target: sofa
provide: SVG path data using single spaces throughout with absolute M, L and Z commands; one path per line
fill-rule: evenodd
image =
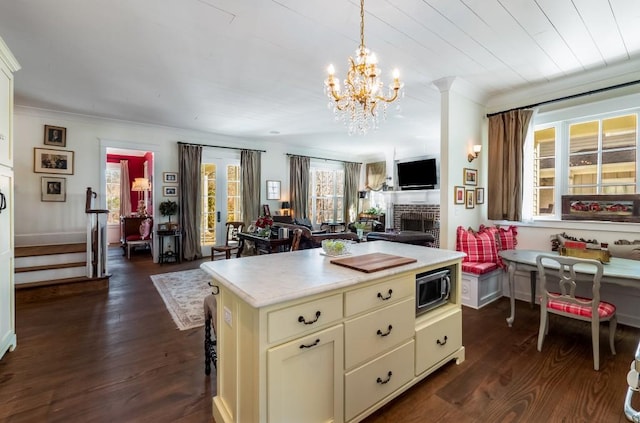
M 352 240 L 359 243 L 359 239 L 356 233 L 350 232 L 337 232 L 335 233 L 323 231 L 314 231 L 304 224 L 274 222 L 273 226 L 274 230 L 281 228 L 288 228 L 291 236 L 294 229 L 300 229 L 302 232 L 302 236 L 299 249 L 308 249 L 321 247 L 321 244 L 324 239 L 341 239 Z

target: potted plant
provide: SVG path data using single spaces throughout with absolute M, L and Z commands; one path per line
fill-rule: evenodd
M 169 223 L 168 225 L 171 229 L 173 225 L 171 222 L 171 216 L 177 214 L 178 208 L 178 206 L 176 202 L 169 200 L 168 200 L 161 202 L 159 205 L 159 210 L 162 216 L 168 216 L 169 218 Z

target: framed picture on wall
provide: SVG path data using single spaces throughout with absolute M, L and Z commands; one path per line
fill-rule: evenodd
M 464 186 L 454 186 L 454 204 L 465 204 L 465 190 Z
M 57 126 L 45 125 L 44 134 L 44 144 L 53 146 L 62 147 L 66 147 L 66 128 Z
M 66 178 L 58 177 L 41 177 L 41 201 L 46 202 L 66 202 Z
M 177 196 L 177 187 L 173 186 L 163 186 L 163 196 L 168 197 L 173 197 Z
M 72 175 L 74 172 L 74 152 L 72 151 L 50 149 L 38 148 L 34 148 L 34 172 L 37 173 L 64 174 Z
M 484 204 L 484 188 L 476 188 L 475 197 L 475 204 Z
M 178 181 L 178 173 L 176 172 L 163 172 L 163 182 L 166 183 L 177 183 Z
M 279 200 L 281 196 L 281 182 L 279 181 L 271 180 L 267 180 L 267 200 Z
M 473 186 L 477 185 L 478 172 L 477 169 L 465 168 L 464 167 L 464 172 L 463 177 L 464 185 L 473 185 Z
M 471 189 L 470 190 L 466 190 L 465 208 L 469 209 L 473 209 L 475 206 L 475 190 Z

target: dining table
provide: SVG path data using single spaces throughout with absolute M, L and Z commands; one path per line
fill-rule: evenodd
M 500 256 L 507 266 L 510 302 L 510 315 L 506 320 L 509 327 L 512 326 L 515 320 L 515 293 L 514 280 L 516 271 L 528 271 L 530 275 L 531 299 L 531 305 L 535 304 L 536 286 L 538 267 L 537 269 L 536 258 L 541 254 L 558 256 L 558 252 L 551 251 L 511 249 L 499 252 Z M 640 261 L 615 257 L 611 257 L 609 263 L 604 263 L 601 284 L 612 284 L 636 289 L 640 289 Z M 578 280 L 581 272 L 584 276 L 585 280 L 592 278 L 594 268 L 591 266 L 580 267 L 579 265 L 576 269 L 578 273 Z

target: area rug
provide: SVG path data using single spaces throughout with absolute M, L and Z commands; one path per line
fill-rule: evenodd
M 175 272 L 153 275 L 149 276 L 163 300 L 169 313 L 180 330 L 185 330 L 190 329 L 204 325 L 203 306 L 203 299 L 212 292 L 212 288 L 208 284 L 213 279 L 201 269 L 194 269 L 185 271 Z

